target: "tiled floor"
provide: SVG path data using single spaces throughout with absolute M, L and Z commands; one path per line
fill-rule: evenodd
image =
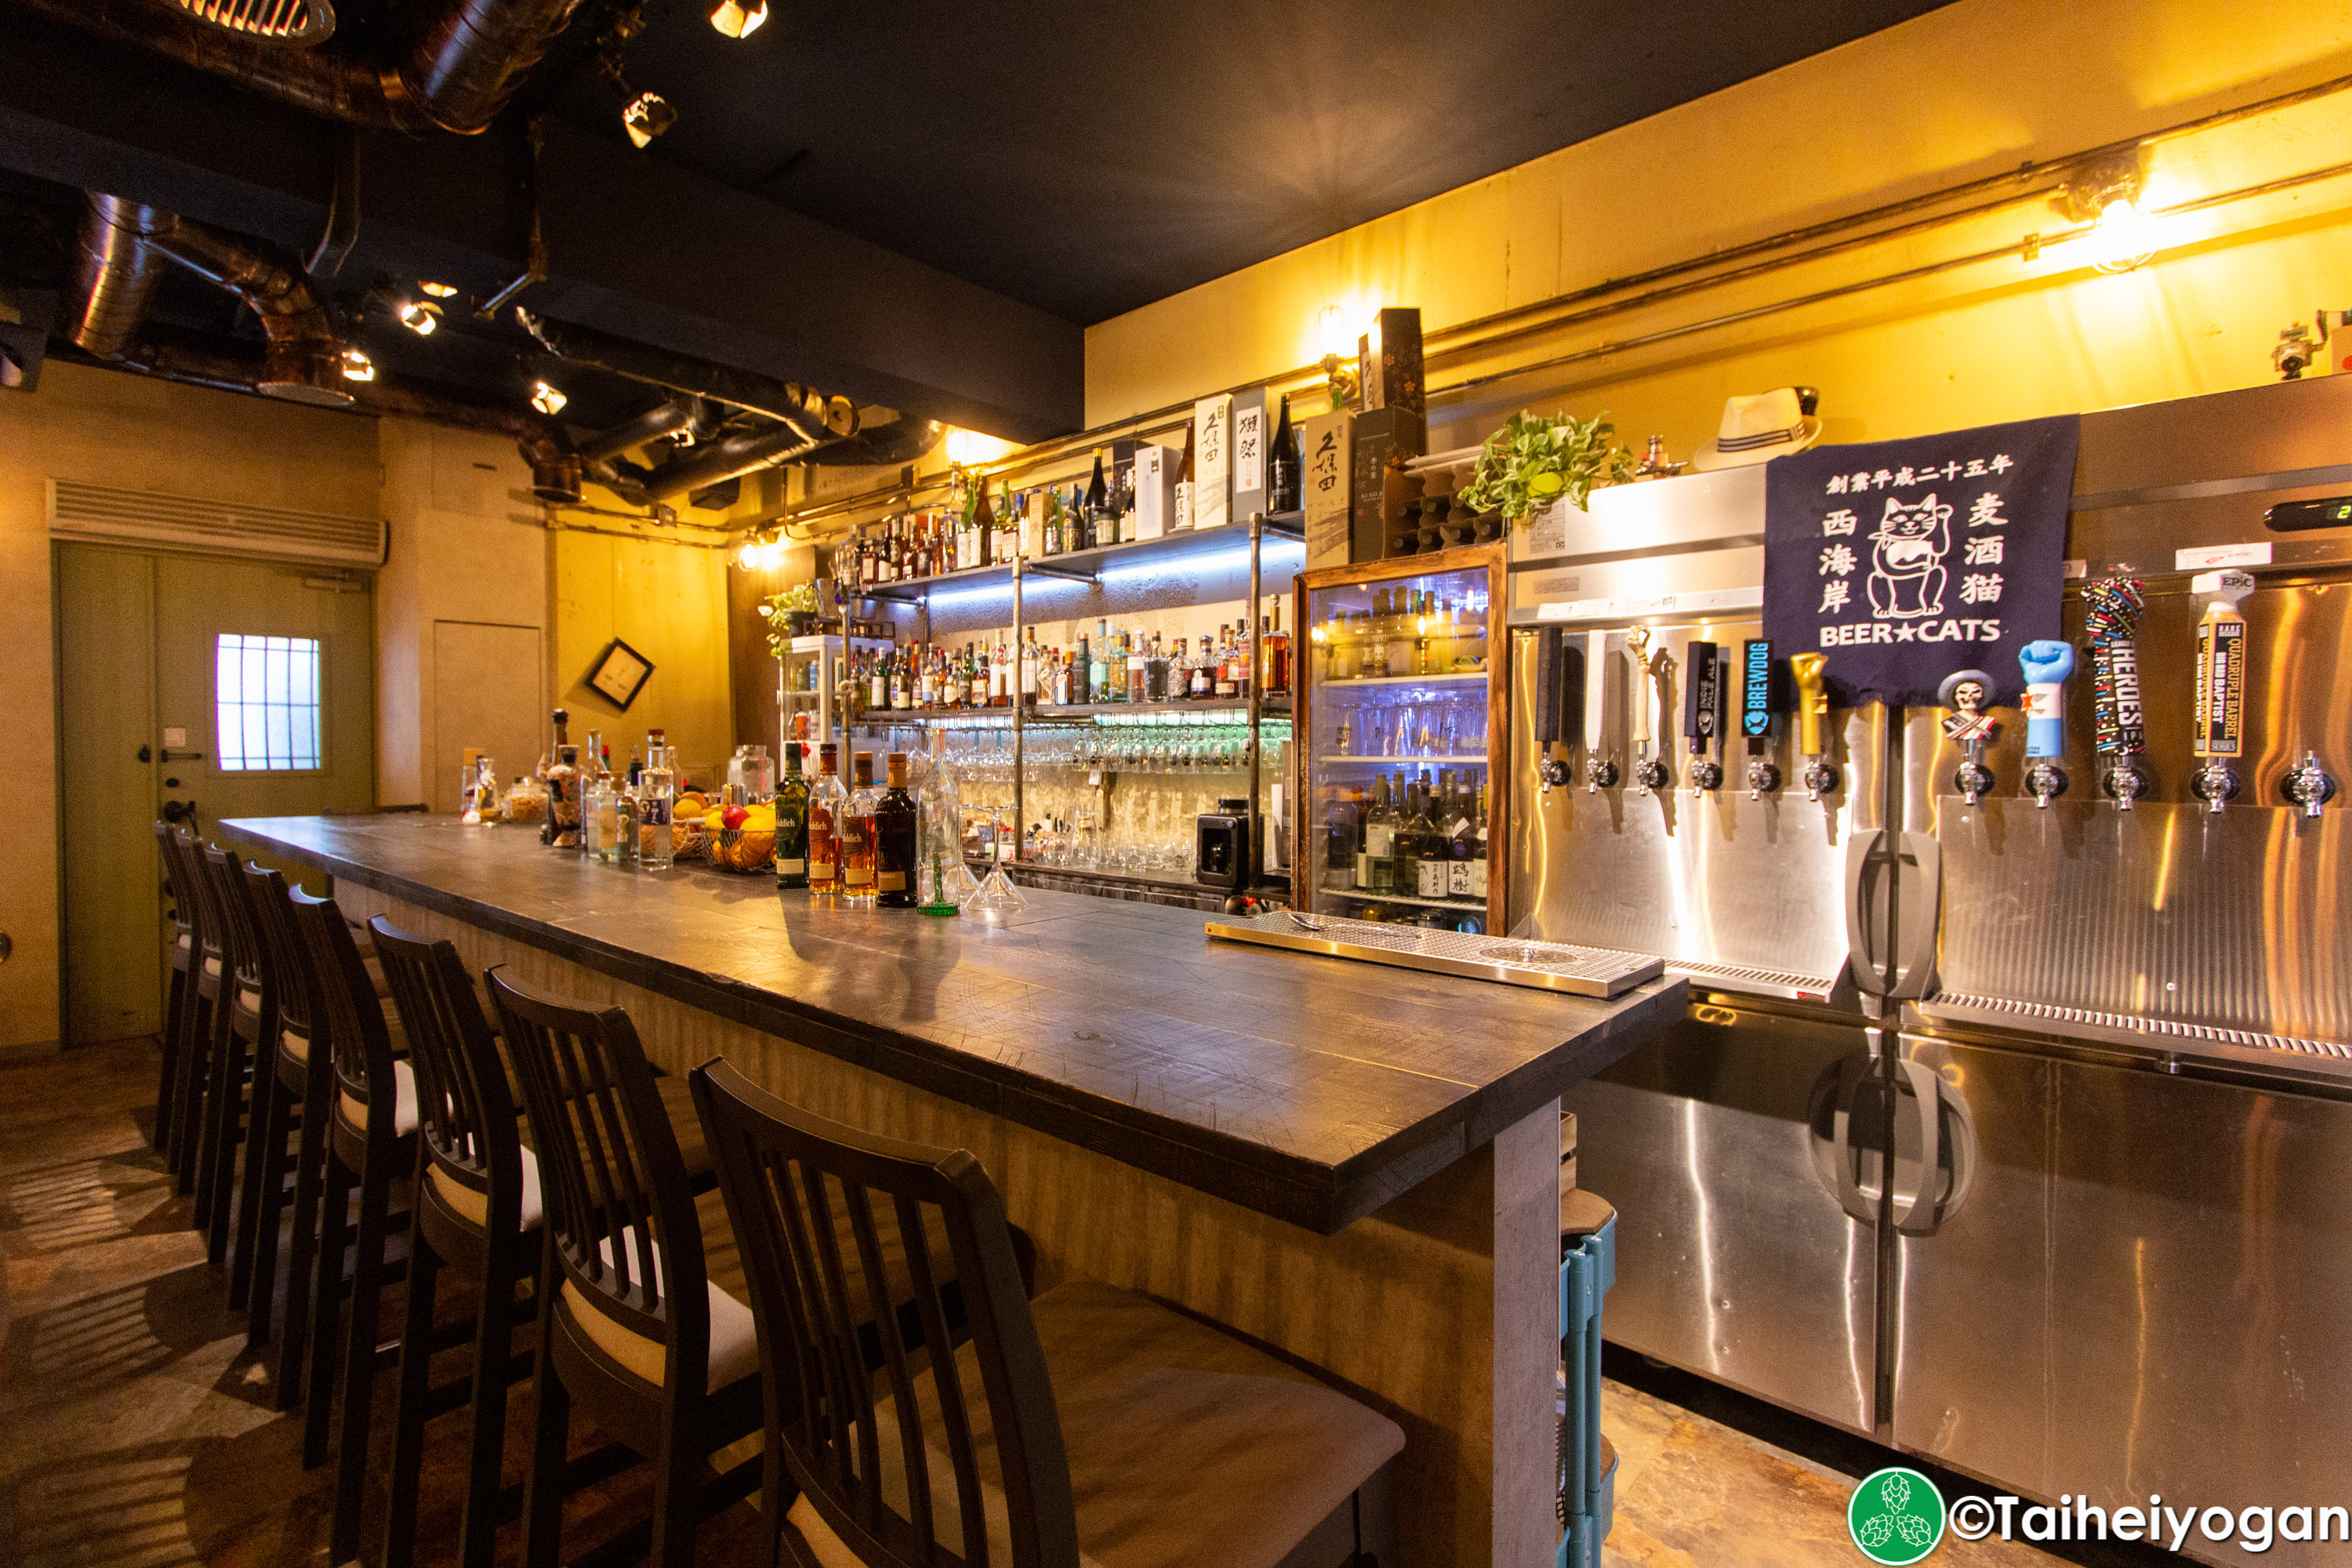
M 330 1470 L 302 1471 L 297 1423 L 270 1410 L 268 1363 L 245 1352 L 243 1317 L 225 1310 L 223 1276 L 211 1267 L 146 1139 L 156 1056 L 151 1044 L 131 1042 L 0 1068 L 0 1562 L 29 1568 L 162 1568 L 192 1563 L 243 1568 L 324 1563 Z M 1603 1422 L 1621 1455 L 1615 1529 L 1604 1552 L 1612 1568 L 1790 1568 L 1861 1563 L 1842 1522 L 1852 1480 L 1629 1388 L 1607 1385 Z M 420 1562 L 446 1562 L 460 1500 L 461 1423 L 445 1420 L 431 1430 L 420 1518 Z M 576 1500 L 567 1517 L 567 1554 L 610 1533 L 614 1519 L 644 1511 L 643 1468 Z M 698 1555 L 705 1563 L 756 1562 L 757 1518 L 740 1503 L 703 1530 Z M 2022 1546 L 1947 1542 L 1934 1561 L 1980 1568 L 2029 1568 L 2056 1561 Z M 365 1541 L 374 1561 L 383 1506 L 380 1456 Z M 517 1408 L 508 1476 L 519 1479 L 527 1419 Z M 520 1556 L 520 1530 L 501 1531 L 501 1560 Z M 377 1408 L 389 1409 L 389 1373 Z

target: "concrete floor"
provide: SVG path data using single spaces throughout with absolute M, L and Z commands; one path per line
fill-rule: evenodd
M 331 1468 L 300 1469 L 299 1424 L 269 1409 L 269 1360 L 247 1354 L 242 1317 L 225 1309 L 225 1288 L 147 1142 L 157 1057 L 152 1043 L 131 1041 L 0 1068 L 0 1562 L 29 1568 L 313 1567 L 324 1561 Z M 1603 1423 L 1621 1456 L 1614 1531 L 1604 1551 L 1611 1568 L 1849 1568 L 1864 1560 L 1846 1539 L 1843 1516 L 1852 1479 L 1614 1382 L 1605 1389 Z M 419 1526 L 419 1562 L 447 1561 L 461 1500 L 462 1421 L 446 1418 L 429 1431 Z M 650 1489 L 641 1468 L 574 1500 L 566 1515 L 567 1557 L 644 1511 Z M 698 1553 L 704 1563 L 757 1562 L 757 1515 L 740 1503 L 704 1527 Z M 2058 1561 L 2020 1544 L 1946 1542 L 1933 1560 L 1976 1568 L 2032 1568 Z M 364 1538 L 368 1559 L 377 1559 L 383 1507 L 380 1455 Z M 509 1479 L 521 1477 L 527 1399 L 518 1398 L 510 1426 Z M 500 1532 L 501 1561 L 520 1559 L 520 1531 Z M 376 1408 L 389 1416 L 390 1373 Z

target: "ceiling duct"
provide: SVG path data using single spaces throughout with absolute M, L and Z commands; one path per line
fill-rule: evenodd
M 667 502 L 749 473 L 794 461 L 824 444 L 788 419 L 759 429 L 740 433 L 696 450 L 691 457 L 675 459 L 652 471 L 643 481 L 643 489 L 653 501 Z
M 549 353 L 558 358 L 677 393 L 693 395 L 776 419 L 795 421 L 806 427 L 822 426 L 838 437 L 856 434 L 862 419 L 856 405 L 846 397 L 828 397 L 812 388 L 761 374 L 686 356 L 593 329 L 553 320 L 518 307 L 516 318 Z
M 409 33 L 405 48 L 385 48 L 378 59 L 342 47 L 289 48 L 197 18 L 215 10 L 272 10 L 270 0 L 255 0 L 249 6 L 145 0 L 16 0 L 24 7 L 125 47 L 152 51 L 319 116 L 367 127 L 415 132 L 436 128 L 470 135 L 487 128 L 570 20 L 581 0 L 440 0 Z
M 64 335 L 83 350 L 101 359 L 119 359 L 138 331 L 163 276 L 166 258 L 147 241 L 169 216 L 119 197 L 93 193 L 89 197 L 77 252 L 74 299 L 79 302 L 76 316 L 67 324 Z
M 197 19 L 240 36 L 275 44 L 313 46 L 325 42 L 335 31 L 336 16 L 330 0 L 171 0 L 179 8 Z

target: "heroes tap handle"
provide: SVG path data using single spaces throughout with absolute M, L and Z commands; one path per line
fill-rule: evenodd
M 1802 652 L 1792 656 L 1789 663 L 1796 688 L 1799 752 L 1810 757 L 1825 753 L 1825 721 L 1828 710 L 1824 671 L 1825 656 L 1817 652 Z
M 2071 643 L 2043 638 L 2029 643 L 2019 652 L 2019 662 L 2025 682 L 2024 713 L 2027 720 L 2026 755 L 2030 758 L 2056 758 L 2064 755 L 2063 685 L 2074 670 L 2075 656 Z

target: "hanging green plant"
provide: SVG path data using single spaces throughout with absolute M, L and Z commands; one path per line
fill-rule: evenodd
M 1497 511 L 1513 524 L 1523 524 L 1535 512 L 1565 495 L 1573 506 L 1583 509 L 1595 484 L 1628 482 L 1633 475 L 1633 455 L 1614 438 L 1614 426 L 1603 416 L 1589 420 L 1515 413 L 1484 443 L 1471 483 L 1462 492 L 1462 500 L 1475 512 Z
M 801 583 L 762 598 L 759 612 L 768 626 L 767 644 L 772 656 L 782 659 L 786 652 L 789 639 L 794 634 L 793 620 L 795 616 L 814 616 L 818 607 L 813 584 Z

